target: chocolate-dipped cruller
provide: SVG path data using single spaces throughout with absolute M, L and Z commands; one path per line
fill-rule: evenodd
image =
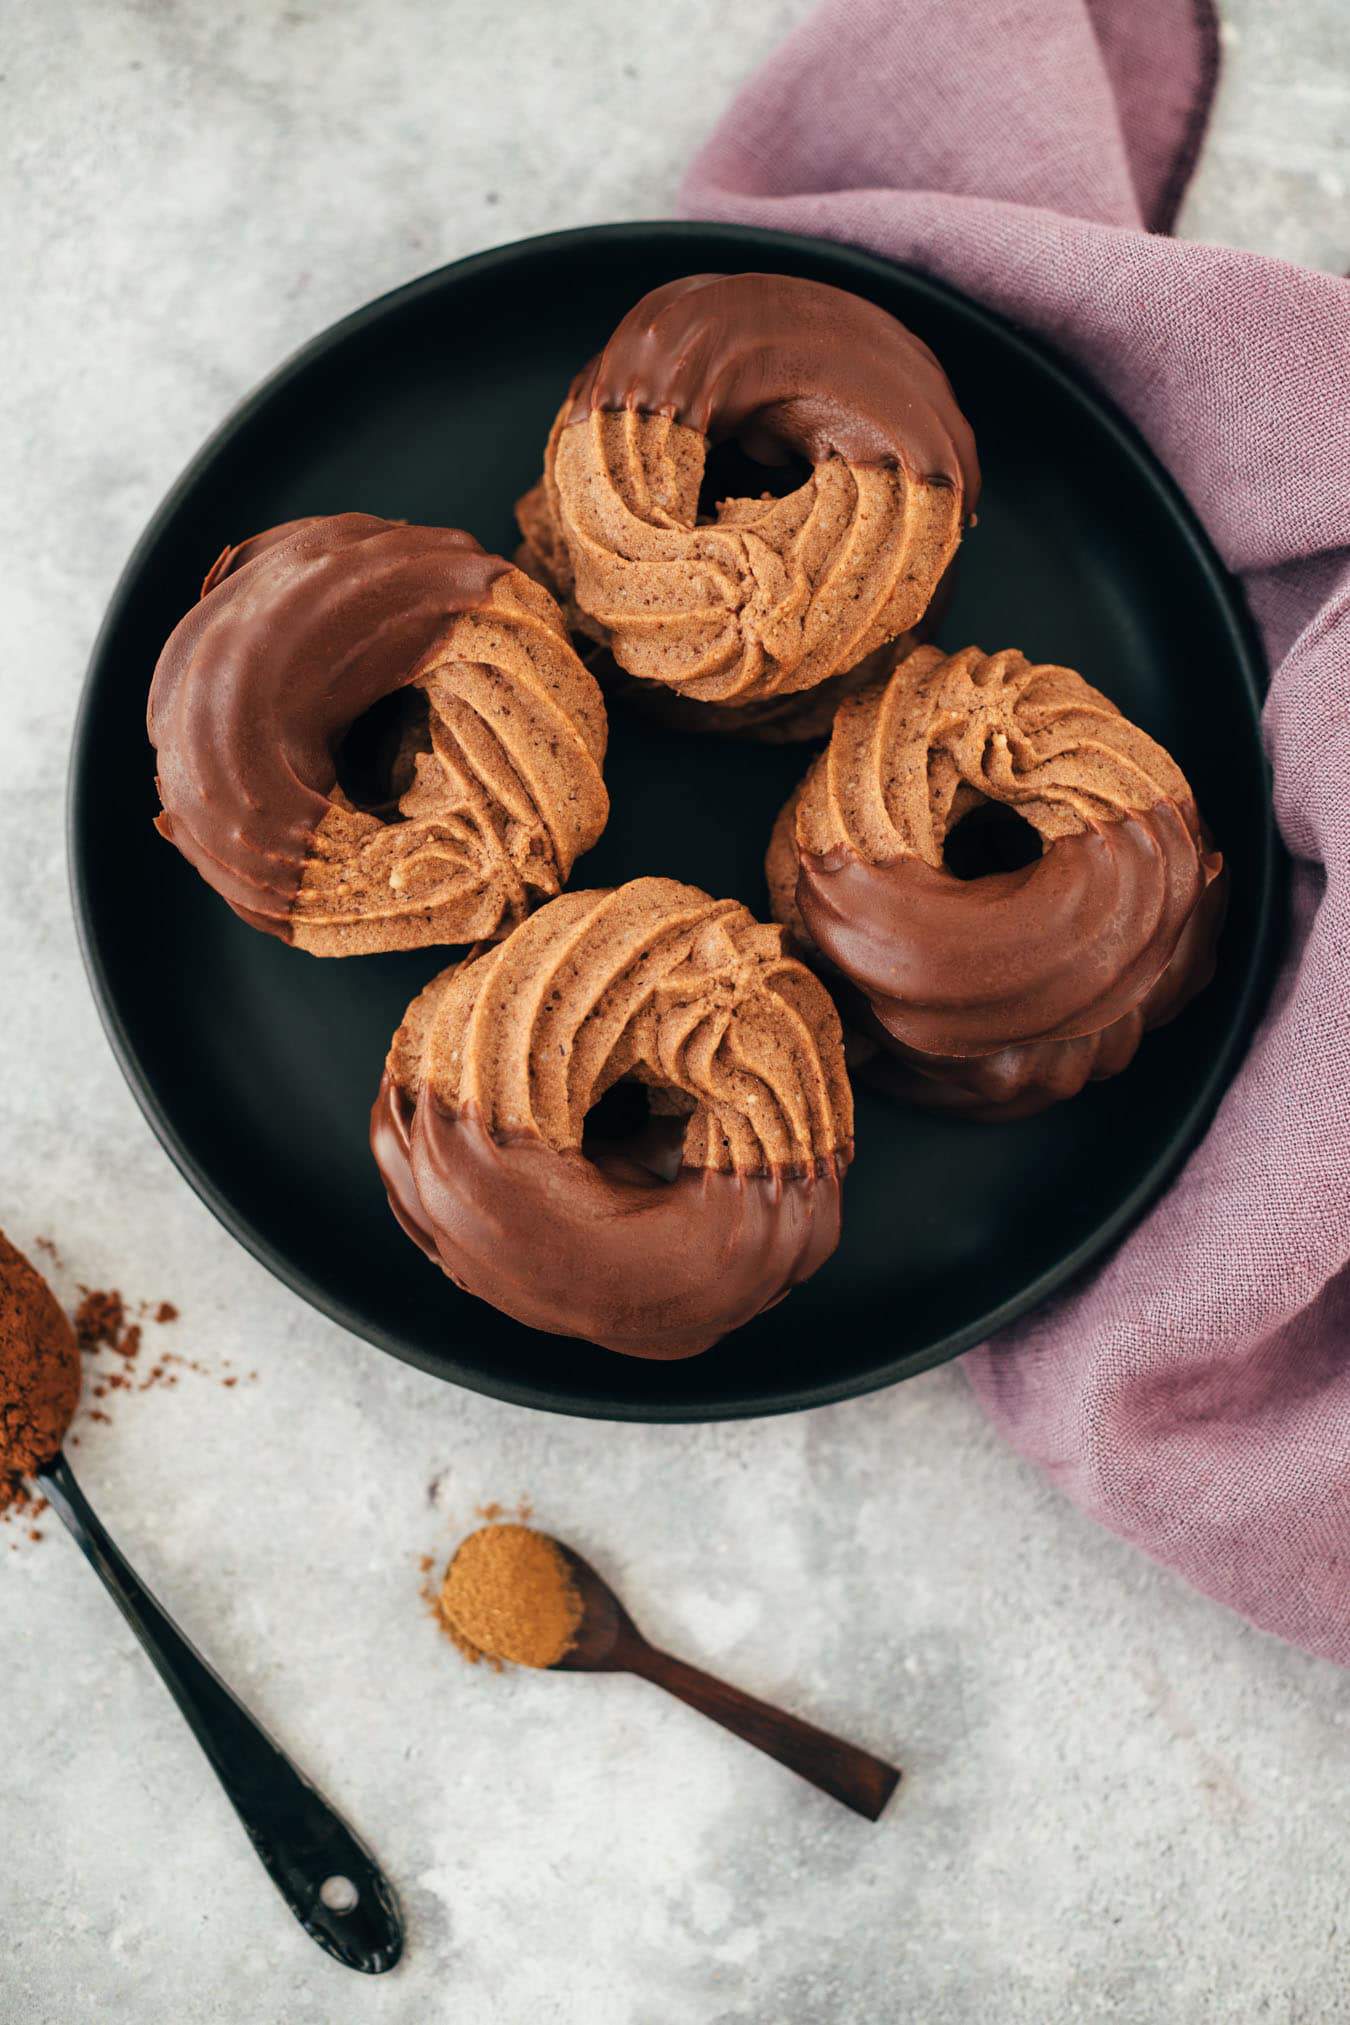
M 1031 664 L 1015 649 L 987 656 L 975 647 L 950 656 L 925 645 L 840 708 L 829 744 L 779 818 L 766 862 L 774 912 L 845 981 L 850 1020 L 882 1050 L 889 1086 L 918 1102 L 992 1119 L 1026 1116 L 1128 1066 L 1144 1032 L 1171 1019 L 1210 978 L 1224 903 L 1224 863 L 1203 828 L 1189 784 L 1169 755 L 1077 674 L 1063 667 Z M 1010 806 L 1037 832 L 1041 849 L 1030 863 L 963 879 L 943 859 L 950 831 L 983 802 Z
M 499 946 L 439 975 L 412 1004 L 394 1039 L 372 1116 L 371 1144 L 399 1223 L 457 1284 L 529 1326 L 646 1359 L 694 1356 L 783 1297 L 828 1259 L 839 1241 L 841 1181 L 852 1152 L 852 1107 L 838 1017 L 824 986 L 784 949 L 784 930 L 756 922 L 742 906 L 665 878 L 642 878 L 610 891 L 567 893 L 541 909 Z M 587 1115 L 618 1082 L 646 1085 L 652 1124 L 627 1141 L 587 1141 Z
M 156 825 L 243 919 L 314 954 L 339 956 L 494 938 L 560 890 L 576 857 L 600 836 L 609 808 L 602 777 L 607 719 L 599 688 L 573 652 L 561 614 L 545 590 L 465 533 L 350 513 L 289 522 L 224 551 L 159 657 L 147 717 L 163 811 Z M 380 803 L 358 807 L 338 780 L 343 741 L 367 712 L 403 690 L 421 707 L 393 729 Z
M 630 676 L 668 685 L 695 702 L 741 707 L 804 691 L 846 671 L 920 620 L 973 513 L 980 483 L 973 438 L 942 369 L 929 349 L 885 311 L 843 290 L 785 275 L 695 275 L 657 288 L 636 305 L 568 392 L 548 440 L 543 480 L 517 507 L 530 567 L 557 590 L 574 625 L 604 643 Z M 698 497 L 709 443 L 726 438 L 775 463 L 795 451 L 813 466 L 809 479 L 786 497 L 724 500 L 710 523 L 699 523 Z

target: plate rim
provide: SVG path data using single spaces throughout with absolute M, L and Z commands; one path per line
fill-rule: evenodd
M 946 282 L 847 242 L 712 220 L 642 220 L 588 225 L 515 239 L 442 264 L 367 301 L 304 341 L 237 401 L 178 474 L 148 520 L 118 576 L 88 656 L 72 730 L 65 803 L 65 835 L 70 899 L 85 976 L 114 1058 L 144 1118 L 180 1176 L 232 1237 L 290 1291 L 350 1334 L 434 1377 L 515 1406 L 577 1419 L 691 1425 L 777 1416 L 866 1397 L 952 1360 L 1036 1309 L 1109 1253 L 1174 1180 L 1185 1158 L 1199 1143 L 1251 1038 L 1273 977 L 1282 857 L 1260 720 L 1269 674 L 1264 650 L 1238 580 L 1227 568 L 1176 480 L 1108 394 L 1045 342 Z M 1253 906 L 1254 941 L 1225 1034 L 1195 1092 L 1139 1183 L 1085 1239 L 1014 1296 L 925 1347 L 873 1367 L 861 1383 L 854 1377 L 787 1388 L 768 1399 L 752 1394 L 704 1404 L 598 1396 L 583 1407 L 487 1372 L 434 1365 L 410 1345 L 357 1313 L 282 1255 L 199 1166 L 179 1136 L 132 1041 L 103 963 L 83 841 L 91 792 L 91 726 L 107 645 L 122 621 L 147 557 L 191 487 L 265 401 L 346 339 L 457 279 L 582 244 L 658 238 L 674 245 L 711 233 L 748 250 L 783 249 L 842 261 L 864 277 L 901 275 L 922 295 L 971 319 L 1047 373 L 1072 400 L 1087 407 L 1148 485 L 1213 592 L 1246 693 L 1267 791 L 1263 798 Z

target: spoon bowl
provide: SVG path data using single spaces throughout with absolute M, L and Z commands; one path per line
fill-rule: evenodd
M 632 1619 L 615 1593 L 580 1555 L 556 1540 L 582 1605 L 582 1618 L 573 1643 L 550 1669 L 595 1672 L 632 1671 L 632 1658 L 646 1644 Z

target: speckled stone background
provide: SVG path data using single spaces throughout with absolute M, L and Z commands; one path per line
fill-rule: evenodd
M 805 11 L 807 0 L 543 3 L 48 0 L 7 13 L 3 56 L 3 660 L 0 683 L 0 1220 L 22 1246 L 55 1235 L 64 1296 L 81 1282 L 180 1305 L 181 1321 L 146 1335 L 203 1365 L 78 1423 L 77 1465 L 102 1514 L 190 1633 L 369 1836 L 400 1886 L 410 1928 L 406 1964 L 374 1984 L 347 1975 L 306 1942 L 259 1869 L 184 1727 L 99 1587 L 48 1518 L 41 1543 L 0 1526 L 0 2017 L 6 2025 L 529 2021 L 976 2025 L 1346 2019 L 1350 1682 L 1257 1635 L 1082 1520 L 990 1436 L 957 1369 L 806 1418 L 705 1429 L 609 1428 L 537 1417 L 440 1386 L 341 1334 L 274 1282 L 213 1223 L 152 1140 L 115 1068 L 84 985 L 67 904 L 61 809 L 70 725 L 89 644 L 124 557 L 160 495 L 225 409 L 302 339 L 374 294 L 465 251 L 559 225 L 666 213 L 681 166 L 734 86 Z M 470 1672 L 435 1632 L 419 1601 L 419 1555 L 442 1553 L 482 1500 L 521 1497 L 610 1571 L 661 1640 L 904 1761 L 909 1779 L 883 1826 L 869 1829 L 643 1685 Z M 1183 228 L 1342 270 L 1350 264 L 1347 42 L 1342 0 L 1228 0 L 1223 96 Z

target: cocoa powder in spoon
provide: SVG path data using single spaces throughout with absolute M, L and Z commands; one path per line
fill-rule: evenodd
M 77 1405 L 81 1380 L 80 1355 L 72 1327 L 45 1280 L 0 1232 L 0 1511 L 23 1493 L 23 1480 L 56 1456 Z

